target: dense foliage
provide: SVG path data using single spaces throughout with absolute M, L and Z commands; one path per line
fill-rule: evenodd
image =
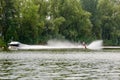
M 66 39 L 71 41 L 78 42 L 82 41 L 89 42 L 98 39 L 102 39 L 105 41 L 105 45 L 120 45 L 120 0 L 0 0 L 0 43 L 3 44 L 3 42 L 7 43 L 13 40 L 18 41 L 29 44 L 41 44 L 45 43 L 50 39 Z

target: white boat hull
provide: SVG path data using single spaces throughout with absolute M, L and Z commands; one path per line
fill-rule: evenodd
M 17 48 L 13 47 L 9 47 L 10 50 L 60 50 L 65 49 L 63 50 L 68 49 L 85 49 L 85 47 L 84 46 L 80 46 L 74 47 L 76 46 L 72 47 L 56 47 L 50 46 L 36 45 L 30 45 L 28 46 L 16 47 Z

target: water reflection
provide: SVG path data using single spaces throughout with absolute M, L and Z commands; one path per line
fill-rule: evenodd
M 120 53 L 118 52 L 114 53 L 110 52 L 107 53 L 103 52 L 70 52 L 65 52 L 65 54 L 57 52 L 48 52 L 50 53 L 42 52 L 17 52 L 13 53 L 1 53 L 0 60 L 0 80 L 7 80 L 5 79 L 12 80 L 119 80 L 120 78 Z

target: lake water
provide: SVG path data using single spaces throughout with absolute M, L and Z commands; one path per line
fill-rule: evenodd
M 120 50 L 115 51 L 109 50 L 111 51 L 106 50 L 108 51 L 22 51 L 4 52 L 0 52 L 0 80 L 120 80 Z

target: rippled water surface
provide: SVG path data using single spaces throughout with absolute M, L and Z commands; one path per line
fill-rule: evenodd
M 15 51 L 13 52 L 0 52 L 0 80 L 120 80 L 120 51 Z

